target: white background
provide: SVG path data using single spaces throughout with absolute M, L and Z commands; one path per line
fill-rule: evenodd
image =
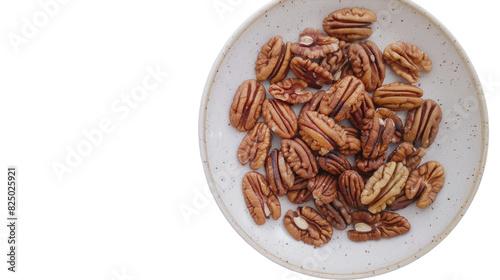
M 9 164 L 19 167 L 19 191 L 18 274 L 7 272 L 6 256 L 8 231 L 5 225 L 6 189 L 0 190 L 0 279 L 104 279 L 108 280 L 197 279 L 312 279 L 283 268 L 257 253 L 232 229 L 209 194 L 199 154 L 198 135 L 198 112 L 205 81 L 213 62 L 228 38 L 246 18 L 268 2 L 264 0 L 123 1 L 67 0 L 51 10 L 52 14 L 44 22 L 42 4 L 50 1 L 0 1 L 0 174 Z M 489 111 L 490 125 L 490 146 L 486 171 L 475 199 L 464 218 L 446 239 L 422 258 L 405 267 L 372 279 L 436 279 L 451 280 L 493 278 L 498 277 L 499 226 L 497 205 L 500 195 L 495 174 L 499 152 L 496 145 L 499 129 L 500 81 L 498 47 L 494 30 L 498 20 L 493 0 L 453 1 L 420 0 L 414 1 L 437 17 L 456 37 L 470 57 L 483 84 Z M 111 127 L 86 150 L 86 156 L 72 162 L 60 180 L 52 168 L 55 163 L 65 164 L 70 150 L 85 146 L 85 131 L 94 133 L 102 121 L 108 121 Z M 126 106 L 121 99 L 129 97 L 149 76 L 148 68 L 170 73 L 168 77 L 159 77 L 154 89 L 146 91 L 141 100 Z M 20 42 L 18 36 L 35 17 L 39 26 Z M 181 214 L 188 209 L 191 215 Z

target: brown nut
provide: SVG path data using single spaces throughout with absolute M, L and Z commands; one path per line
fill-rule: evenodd
M 368 209 L 371 213 L 377 213 L 382 211 L 395 200 L 396 196 L 400 193 L 403 188 L 408 177 L 409 171 L 402 163 L 388 162 L 380 167 L 368 180 L 365 185 L 365 187 L 361 195 L 361 202 L 364 204 L 369 206 Z
M 355 160 L 356 166 L 358 170 L 366 173 L 370 173 L 376 170 L 385 163 L 385 158 L 386 154 L 385 152 L 373 159 L 368 159 L 364 157 L 361 153 L 357 154 L 356 155 Z
M 317 162 L 309 147 L 302 140 L 298 138 L 292 139 L 283 139 L 281 142 L 281 151 L 282 151 L 286 161 L 289 163 L 295 173 L 299 176 L 305 179 L 309 179 L 313 177 L 318 173 L 318 169 Z
M 340 192 L 350 207 L 362 209 L 365 205 L 361 201 L 361 194 L 364 189 L 364 181 L 360 174 L 353 170 L 347 170 L 341 174 L 338 180 L 338 186 L 339 194 Z
M 348 75 L 353 75 L 352 68 L 349 60 L 347 51 L 351 43 L 340 40 L 339 43 L 339 49 L 336 51 L 328 54 L 322 59 L 320 64 L 326 71 L 330 72 L 333 76 L 335 81 L 337 81 L 344 77 Z
M 304 58 L 296 56 L 291 60 L 290 67 L 291 71 L 297 76 L 297 78 L 301 79 L 308 83 L 309 86 L 314 88 L 321 89 L 324 84 L 333 84 L 334 80 L 333 75 L 322 67 L 317 63 L 311 60 Z
M 364 120 L 363 119 L 364 125 L 361 137 L 362 153 L 363 157 L 369 159 L 373 159 L 381 157 L 385 158 L 387 154 L 388 145 L 394 137 L 395 129 L 395 125 L 393 120 L 389 118 L 385 119 L 378 116 L 373 112 L 368 112 Z
M 349 161 L 348 161 L 346 157 L 336 151 L 332 151 L 322 156 L 319 156 L 317 159 L 319 165 L 322 169 L 331 174 L 337 176 L 341 174 L 345 171 L 351 169 L 351 165 Z
M 405 186 L 405 193 L 407 198 L 410 199 L 419 198 L 416 204 L 418 208 L 425 208 L 433 203 L 438 193 L 444 185 L 444 169 L 440 163 L 436 161 L 430 161 L 423 164 L 419 167 L 411 172 Z
M 292 187 L 288 189 L 290 190 L 288 191 L 296 190 L 300 190 L 306 188 L 307 188 L 308 182 L 311 179 L 305 179 L 299 176 L 295 176 L 295 179 Z
M 331 203 L 325 204 L 319 204 L 315 201 L 315 205 L 318 210 L 330 224 L 334 228 L 338 230 L 342 230 L 346 229 L 348 225 L 352 223 L 351 213 L 351 209 L 342 195 L 342 194 L 338 193 L 338 196 Z
M 298 128 L 298 124 L 297 117 L 291 106 L 284 102 L 279 100 L 273 99 L 265 99 L 263 103 L 262 110 L 262 115 L 264 119 L 268 125 L 270 129 L 282 138 L 293 138 L 297 133 Z
M 310 59 L 316 59 L 325 57 L 328 54 L 337 51 L 339 48 L 339 41 L 337 38 L 328 36 L 323 34 L 320 30 L 312 28 L 306 28 L 300 35 L 300 43 L 291 43 L 291 50 L 293 54 L 304 56 Z
M 300 129 L 299 134 L 304 141 L 306 143 L 315 151 L 319 151 L 320 155 L 323 155 L 334 149 L 345 146 L 347 143 L 347 137 L 345 132 L 340 125 L 336 124 L 333 119 L 326 116 L 315 111 L 308 111 L 303 114 L 299 120 L 299 127 Z
M 271 153 L 267 158 L 265 167 L 267 180 L 271 189 L 276 196 L 282 196 L 286 194 L 287 190 L 293 187 L 295 181 L 295 177 L 293 171 L 288 163 L 285 159 L 281 151 L 274 149 Z
M 312 191 L 314 199 L 317 204 L 326 204 L 332 202 L 337 196 L 337 191 L 338 185 L 337 181 L 333 176 L 328 173 L 322 173 L 310 179 L 308 183 L 307 188 Z
M 374 42 L 368 40 L 364 42 L 351 44 L 348 50 L 349 59 L 354 73 L 364 84 L 367 91 L 373 91 L 382 85 L 385 78 L 385 66 L 382 53 L 378 47 Z
M 404 142 L 399 144 L 397 148 L 389 155 L 387 161 L 402 162 L 410 171 L 416 168 L 420 165 L 421 160 L 427 151 L 421 147 L 417 149 L 414 147 L 412 143 L 408 142 Z
M 290 47 L 291 47 L 291 43 L 284 44 L 281 36 L 275 36 L 268 41 L 262 48 L 255 63 L 256 79 L 260 81 L 270 80 L 272 84 L 283 80 L 287 75 L 292 55 Z
M 310 101 L 304 104 L 299 114 L 299 118 L 307 111 L 317 111 L 321 102 L 321 101 L 324 96 L 326 92 L 327 91 L 321 90 L 314 94 Z
M 408 232 L 411 228 L 411 226 L 407 219 L 396 213 L 390 212 L 384 212 L 376 214 L 373 214 L 367 211 L 356 211 L 351 214 L 353 224 L 355 229 L 348 232 L 348 238 L 353 241 L 358 242 L 363 242 L 369 240 L 379 240 L 382 238 L 388 238 L 397 236 Z
M 428 99 L 423 102 L 422 106 L 412 110 L 409 112 L 405 123 L 403 135 L 403 140 L 407 142 L 414 142 L 414 145 L 418 147 L 428 148 L 434 141 L 439 130 L 439 124 L 442 118 L 442 112 L 440 106 L 435 101 Z
M 405 193 L 404 189 L 403 189 L 400 194 L 397 195 L 395 199 L 391 204 L 387 206 L 387 209 L 391 211 L 397 211 L 405 208 L 415 202 L 418 198 L 410 199 L 407 198 Z
M 422 95 L 423 97 L 423 90 L 416 86 L 399 82 L 395 82 L 390 84 L 384 85 L 378 88 L 373 94 L 373 102 L 378 106 L 390 109 L 394 111 L 408 111 L 421 106 L 423 102 Z
M 404 127 L 401 119 L 392 111 L 386 108 L 377 108 L 374 113 L 374 116 L 378 117 L 382 119 L 390 119 L 394 122 L 395 130 L 393 138 L 391 139 L 391 143 L 400 143 L 402 139 Z
M 284 218 L 284 223 L 285 227 L 295 240 L 301 240 L 305 243 L 319 247 L 324 245 L 329 242 L 333 234 L 333 230 L 331 226 L 317 211 L 310 207 L 307 206 L 303 207 L 298 207 L 296 211 L 288 210 Z
M 355 7 L 351 9 L 346 8 L 335 11 L 329 14 L 323 21 L 323 27 L 326 33 L 345 41 L 353 41 L 365 39 L 372 35 L 372 30 L 370 24 L 377 20 L 376 14 L 372 11 L 367 9 Z
M 337 82 L 327 90 L 320 103 L 318 111 L 322 114 L 333 117 L 336 123 L 349 118 L 351 113 L 357 110 L 361 106 L 362 100 L 362 95 L 365 90 L 365 88 L 362 81 L 353 76 L 346 76 Z
M 254 127 L 261 115 L 262 107 L 266 94 L 265 87 L 256 80 L 251 79 L 243 82 L 238 88 L 234 96 L 230 109 L 230 122 L 237 130 L 242 132 L 251 130 Z
M 346 134 L 347 139 L 346 144 L 338 149 L 341 154 L 348 156 L 353 155 L 358 153 L 362 149 L 361 147 L 360 134 L 358 130 L 354 128 L 350 127 L 342 126 Z
M 277 83 L 270 86 L 269 93 L 276 99 L 281 100 L 289 104 L 295 104 L 308 102 L 313 96 L 313 92 L 306 89 L 308 85 L 305 81 L 298 79 L 287 79 Z
M 295 204 L 301 204 L 305 203 L 309 201 L 313 198 L 313 194 L 311 190 L 309 190 L 308 187 L 296 190 L 291 190 L 287 192 L 287 196 L 290 202 L 294 203 Z
M 250 214 L 257 225 L 261 225 L 265 223 L 268 218 L 272 215 L 273 219 L 276 220 L 281 216 L 281 207 L 278 198 L 272 193 L 264 176 L 262 174 L 252 171 L 245 174 L 243 178 L 242 185 L 243 192 L 246 204 Z
M 403 78 L 410 83 L 415 83 L 419 81 L 420 77 L 420 71 L 423 70 L 428 73 L 432 70 L 432 63 L 427 54 L 420 50 L 417 46 L 407 43 L 399 41 L 399 42 L 388 45 L 384 51 L 383 57 L 386 63 L 395 73 Z
M 243 139 L 238 149 L 237 154 L 238 159 L 241 164 L 245 165 L 250 161 L 250 168 L 254 170 L 259 169 L 264 163 L 270 150 L 272 137 L 271 132 L 268 126 L 264 123 L 258 123 L 253 129 L 249 131 Z
M 349 121 L 356 129 L 361 130 L 363 127 L 363 120 L 365 117 L 367 111 L 371 109 L 375 111 L 375 107 L 371 96 L 367 91 L 364 91 L 361 97 L 361 104 L 358 110 L 354 111 L 349 119 Z

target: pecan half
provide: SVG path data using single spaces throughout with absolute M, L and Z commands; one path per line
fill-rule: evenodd
M 354 128 L 350 127 L 342 126 L 346 134 L 347 139 L 346 141 L 346 145 L 343 146 L 338 149 L 340 153 L 347 156 L 357 154 L 362 149 L 361 147 L 360 134 L 358 130 Z
M 256 79 L 260 81 L 270 80 L 272 84 L 282 80 L 287 76 L 292 55 L 290 47 L 291 47 L 291 43 L 284 44 L 281 36 L 275 36 L 268 41 L 262 48 L 255 63 Z
M 276 99 L 281 100 L 289 104 L 295 104 L 308 102 L 313 96 L 313 92 L 306 89 L 308 85 L 305 81 L 298 79 L 287 79 L 277 83 L 270 86 L 269 93 Z
M 296 190 L 300 190 L 306 188 L 307 188 L 308 182 L 311 179 L 305 179 L 299 176 L 295 176 L 295 179 L 292 187 L 288 189 L 290 190 L 288 191 Z
M 281 151 L 282 151 L 286 161 L 289 163 L 295 173 L 299 176 L 305 179 L 309 179 L 315 176 L 318 172 L 318 168 L 316 160 L 309 147 L 302 140 L 298 138 L 292 139 L 283 139 L 281 142 Z
M 242 187 L 246 205 L 252 217 L 257 225 L 261 225 L 265 223 L 268 218 L 272 215 L 273 219 L 276 220 L 281 216 L 281 207 L 278 198 L 272 193 L 264 176 L 262 174 L 252 171 L 245 174 L 242 181 Z
M 299 125 L 300 129 L 299 134 L 304 141 L 310 146 L 312 150 L 317 151 L 322 155 L 323 155 L 334 149 L 345 146 L 347 143 L 347 137 L 345 132 L 340 125 L 336 124 L 333 119 L 326 116 L 315 111 L 306 111 L 299 119 Z
M 319 247 L 324 245 L 329 242 L 333 234 L 333 230 L 331 226 L 317 211 L 310 207 L 307 206 L 303 207 L 298 207 L 296 211 L 288 210 L 284 218 L 284 223 L 285 227 L 295 240 L 301 240 L 305 243 Z
M 362 95 L 365 90 L 365 88 L 362 81 L 353 76 L 346 76 L 337 82 L 327 90 L 320 103 L 319 109 L 318 111 L 322 114 L 331 116 L 337 122 L 344 120 L 349 118 L 351 113 L 357 110 L 361 105 L 362 99 Z
M 317 63 L 311 60 L 304 58 L 296 56 L 291 61 L 290 68 L 293 73 L 299 78 L 307 82 L 309 86 L 314 88 L 321 89 L 324 84 L 333 84 L 334 80 L 333 75 L 322 67 Z
M 308 183 L 307 188 L 312 191 L 314 199 L 317 204 L 326 204 L 332 202 L 337 196 L 337 191 L 338 185 L 337 181 L 331 174 L 327 173 L 320 173 L 320 174 L 310 179 Z
M 395 199 L 391 204 L 387 206 L 387 209 L 391 211 L 397 211 L 405 208 L 415 202 L 418 198 L 408 199 L 406 196 L 404 189 L 403 189 L 400 194 L 397 195 Z
M 392 203 L 403 188 L 408 177 L 409 171 L 402 163 L 388 162 L 380 167 L 368 180 L 365 185 L 365 187 L 361 195 L 361 202 L 364 204 L 369 206 L 368 210 L 373 213 L 377 213 L 384 210 L 386 206 Z
M 250 168 L 255 170 L 260 168 L 264 163 L 269 152 L 271 145 L 271 141 L 272 137 L 271 132 L 268 126 L 264 123 L 258 123 L 253 129 L 249 131 L 243 139 L 238 149 L 237 154 L 238 159 L 241 164 L 245 165 L 250 161 Z
M 385 78 L 385 66 L 382 53 L 378 47 L 374 42 L 368 40 L 364 42 L 351 44 L 348 50 L 349 59 L 354 73 L 364 84 L 367 91 L 373 91 L 382 85 Z
M 395 82 L 390 84 L 384 85 L 375 90 L 373 94 L 373 102 L 378 106 L 390 109 L 394 111 L 408 111 L 421 106 L 423 102 L 422 95 L 423 97 L 423 90 L 416 86 L 399 82 Z
M 299 118 L 307 111 L 317 111 L 321 102 L 321 101 L 324 96 L 326 92 L 327 91 L 321 90 L 314 94 L 310 101 L 304 104 L 299 114 Z
M 391 138 L 391 143 L 396 143 L 396 144 L 401 142 L 403 135 L 404 127 L 401 119 L 392 111 L 386 108 L 377 108 L 374 113 L 374 116 L 376 116 L 382 119 L 390 119 L 394 122 L 395 130 L 393 138 Z M 367 114 L 370 115 L 370 113 Z
M 350 163 L 346 157 L 336 151 L 332 151 L 322 156 L 319 156 L 317 159 L 319 165 L 322 169 L 331 174 L 337 176 L 343 173 L 344 171 L 349 170 L 352 168 Z
M 347 228 L 352 222 L 351 214 L 351 210 L 349 206 L 343 196 L 339 193 L 337 197 L 331 203 L 325 204 L 319 204 L 315 201 L 315 205 L 318 210 L 330 224 L 334 228 L 339 230 L 343 230 Z
M 374 110 L 375 108 L 371 95 L 366 91 L 364 91 L 361 97 L 361 104 L 359 108 L 355 111 L 351 113 L 351 117 L 349 118 L 349 122 L 356 128 L 360 130 L 363 128 L 363 120 L 365 117 L 367 111 L 371 109 Z
M 395 125 L 393 120 L 389 118 L 385 119 L 378 116 L 373 113 L 368 112 L 368 113 L 364 120 L 364 125 L 361 137 L 362 153 L 363 157 L 370 159 L 374 159 L 383 156 L 384 159 L 387 153 L 388 145 L 394 137 L 395 129 Z
M 372 10 L 356 7 L 351 9 L 346 8 L 335 11 L 329 14 L 323 21 L 323 27 L 326 33 L 330 35 L 346 41 L 354 41 L 368 38 L 372 34 L 372 30 L 370 24 L 377 20 L 377 16 Z
M 262 115 L 270 129 L 278 135 L 283 138 L 293 138 L 297 134 L 298 126 L 298 122 L 297 117 L 291 106 L 284 102 L 279 100 L 273 99 L 267 99 L 263 101 Z
M 430 99 L 426 99 L 420 107 L 409 111 L 404 128 L 403 140 L 409 142 L 414 142 L 414 145 L 427 148 L 433 143 L 437 135 L 442 117 L 442 112 L 440 106 L 434 101 Z
M 267 180 L 274 194 L 278 196 L 282 196 L 286 194 L 287 190 L 293 187 L 295 181 L 295 177 L 293 171 L 288 163 L 285 159 L 281 151 L 274 149 L 267 158 L 265 167 Z
M 419 167 L 411 172 L 405 186 L 405 193 L 407 198 L 410 199 L 419 198 L 416 204 L 418 208 L 425 208 L 433 203 L 438 193 L 444 185 L 444 169 L 440 163 L 436 161 L 430 161 L 423 164 Z
M 290 202 L 294 203 L 295 204 L 301 204 L 305 203 L 309 201 L 313 198 L 313 194 L 311 190 L 309 190 L 308 187 L 296 190 L 291 190 L 287 192 L 287 196 Z
M 256 80 L 251 79 L 243 82 L 238 88 L 234 96 L 230 109 L 230 122 L 237 130 L 242 132 L 251 130 L 254 127 L 261 115 L 262 107 L 266 94 L 266 90 L 264 86 Z
M 325 57 L 328 54 L 337 51 L 339 48 L 339 41 L 337 38 L 328 36 L 323 34 L 320 30 L 312 28 L 306 28 L 300 35 L 300 43 L 291 43 L 291 50 L 293 54 L 304 56 L 310 59 L 316 59 Z
M 361 194 L 364 189 L 364 181 L 362 176 L 357 172 L 353 170 L 347 170 L 340 175 L 338 179 L 338 187 L 339 193 L 341 193 L 345 199 L 348 205 L 354 208 L 362 209 L 365 205 L 361 201 Z
M 411 228 L 411 226 L 407 219 L 397 213 L 389 212 L 385 212 L 374 214 L 367 211 L 356 211 L 351 214 L 352 219 L 355 229 L 348 232 L 348 238 L 353 241 L 358 242 L 363 242 L 369 240 L 379 240 L 382 238 L 388 238 L 397 236 L 408 232 Z
M 400 41 L 399 42 L 388 45 L 384 51 L 383 57 L 386 63 L 395 73 L 411 83 L 417 83 L 420 79 L 420 71 L 423 70 L 428 73 L 432 70 L 432 63 L 427 54 L 421 51 L 417 46 Z
M 365 158 L 361 153 L 356 154 L 355 159 L 356 166 L 358 170 L 366 173 L 370 173 L 376 170 L 381 166 L 384 164 L 385 160 L 386 153 L 385 152 L 383 153 L 377 157 L 372 159 Z
M 326 70 L 330 72 L 333 76 L 335 81 L 337 81 L 344 77 L 348 75 L 353 75 L 352 68 L 349 60 L 347 51 L 351 43 L 340 40 L 339 43 L 339 48 L 337 51 L 327 54 L 321 61 L 320 65 Z
M 404 142 L 399 144 L 397 148 L 389 155 L 387 161 L 402 162 L 410 171 L 416 168 L 420 165 L 421 160 L 427 151 L 421 147 L 417 149 L 414 147 L 412 143 L 408 142 Z

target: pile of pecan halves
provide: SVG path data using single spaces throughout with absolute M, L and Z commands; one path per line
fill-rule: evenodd
M 282 214 L 279 197 L 287 197 L 290 202 L 300 205 L 295 211 L 291 209 L 284 214 L 283 222 L 287 230 L 295 239 L 319 247 L 332 240 L 333 229 L 344 230 L 353 225 L 347 233 L 350 240 L 357 241 L 377 240 L 397 236 L 408 232 L 411 226 L 408 220 L 395 212 L 413 203 L 420 208 L 426 208 L 433 202 L 444 183 L 444 168 L 436 161 L 421 162 L 428 148 L 436 139 L 442 114 L 439 104 L 430 99 L 423 99 L 423 90 L 412 83 L 419 82 L 421 71 L 430 72 L 433 65 L 427 54 L 414 45 L 400 41 L 386 46 L 383 53 L 375 43 L 366 39 L 372 35 L 371 25 L 377 18 L 375 13 L 367 9 L 355 7 L 334 11 L 323 20 L 323 30 L 307 28 L 300 35 L 300 42 L 284 43 L 281 36 L 272 37 L 262 48 L 255 63 L 256 79 L 245 80 L 237 90 L 230 108 L 230 122 L 238 130 L 246 133 L 236 154 L 242 165 L 248 164 L 252 170 L 244 175 L 242 182 L 243 195 L 249 212 L 256 224 L 262 225 L 271 217 L 277 221 Z M 384 84 L 386 66 L 406 81 Z M 271 139 L 277 135 L 281 138 L 281 148 L 271 150 Z M 270 87 L 266 90 L 262 82 L 270 80 Z M 302 205 L 310 200 L 314 201 L 314 207 Z M 263 166 L 266 174 L 255 172 Z M 296 77 L 287 79 L 290 70 Z M 399 115 L 406 117 L 404 124 Z M 262 115 L 264 122 L 258 122 Z

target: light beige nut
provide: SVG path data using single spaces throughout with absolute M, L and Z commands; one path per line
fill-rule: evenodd
M 356 77 L 358 77 L 364 84 L 367 91 L 373 91 L 382 85 L 385 78 L 385 66 L 382 53 L 378 47 L 374 42 L 367 40 L 366 42 L 354 43 L 349 46 L 348 53 L 352 69 Z
M 323 27 L 326 33 L 330 35 L 346 41 L 352 41 L 367 39 L 373 32 L 370 26 L 372 22 L 376 22 L 377 18 L 376 14 L 372 11 L 364 8 L 355 7 L 351 9 L 346 8 L 335 11 L 329 14 L 323 21 Z
M 410 83 L 415 83 L 419 81 L 421 76 L 419 71 L 423 70 L 428 73 L 432 70 L 432 62 L 427 54 L 414 45 L 400 41 L 399 42 L 388 45 L 384 51 L 383 57 L 386 63 L 395 73 L 403 78 Z
M 347 137 L 345 132 L 340 125 L 336 124 L 334 120 L 326 116 L 315 111 L 306 111 L 299 119 L 299 134 L 304 142 L 310 146 L 313 151 L 318 151 L 322 156 L 330 151 L 346 145 L 347 143 Z
M 284 223 L 285 227 L 295 240 L 301 240 L 305 243 L 319 247 L 324 245 L 330 241 L 333 234 L 333 230 L 330 224 L 315 210 L 308 206 L 303 207 L 298 207 L 296 211 L 288 210 L 284 218 Z
M 361 106 L 362 100 L 362 96 L 365 89 L 362 81 L 353 76 L 346 76 L 333 85 L 327 90 L 320 103 L 318 111 L 324 115 L 331 116 L 337 122 L 347 119 L 352 115 L 350 114 L 354 112 Z
M 263 103 L 266 95 L 266 91 L 264 86 L 256 80 L 251 79 L 243 82 L 238 88 L 234 96 L 230 109 L 230 123 L 238 130 L 243 132 L 251 130 L 254 127 L 261 115 Z
M 265 162 L 271 146 L 271 141 L 272 137 L 271 132 L 268 126 L 264 123 L 258 123 L 253 129 L 249 131 L 243 139 L 238 149 L 237 154 L 238 159 L 241 164 L 245 165 L 250 161 L 250 169 L 256 170 L 260 168 Z
M 263 45 L 255 64 L 256 78 L 259 81 L 264 81 L 268 79 L 270 80 L 272 84 L 283 80 L 287 75 L 292 55 L 290 47 L 291 47 L 291 43 L 284 44 L 281 36 L 275 36 L 269 40 L 266 44 Z
M 404 186 L 409 174 L 408 170 L 402 163 L 388 162 L 380 167 L 368 180 L 365 185 L 365 187 L 361 195 L 361 202 L 364 204 L 369 206 L 368 209 L 371 213 L 377 213 L 382 211 L 395 200 L 396 196 L 400 193 Z
M 309 179 L 313 177 L 318 173 L 318 169 L 317 162 L 308 145 L 299 138 L 292 139 L 283 139 L 281 142 L 281 151 L 282 151 L 286 161 L 289 163 L 295 173 L 302 178 Z
M 242 186 L 245 202 L 250 214 L 257 225 L 263 225 L 270 216 L 275 220 L 279 219 L 281 215 L 281 208 L 279 200 L 272 192 L 264 176 L 258 172 L 252 171 L 245 174 L 242 181 Z
M 373 102 L 378 106 L 390 109 L 394 111 L 408 111 L 421 106 L 423 102 L 422 95 L 423 97 L 423 90 L 420 88 L 414 85 L 397 82 L 385 85 L 378 88 L 373 94 Z
M 444 169 L 440 163 L 436 161 L 430 161 L 423 164 L 419 167 L 411 172 L 405 186 L 405 193 L 407 198 L 410 199 L 418 198 L 416 205 L 420 208 L 425 208 L 433 203 L 438 193 L 444 185 Z
M 293 171 L 288 163 L 285 159 L 282 152 L 276 149 L 274 149 L 267 158 L 265 167 L 267 180 L 271 189 L 276 196 L 281 196 L 285 195 L 288 190 L 294 186 L 295 178 Z
M 293 104 L 304 103 L 308 102 L 313 96 L 313 91 L 306 89 L 308 85 L 305 81 L 299 79 L 295 79 L 287 79 L 278 83 L 271 85 L 269 89 L 269 93 L 276 99 L 281 100 L 289 104 Z
M 407 233 L 411 228 L 411 226 L 407 219 L 394 212 L 385 212 L 374 214 L 367 211 L 356 211 L 351 214 L 352 220 L 352 224 L 354 224 L 354 230 L 350 230 L 348 233 L 348 238 L 353 241 L 358 242 L 362 242 L 370 240 L 379 240 L 382 238 L 389 238 L 401 235 Z
M 317 63 L 308 59 L 297 56 L 292 58 L 290 66 L 291 71 L 295 74 L 297 78 L 301 79 L 308 83 L 309 86 L 317 89 L 321 89 L 324 84 L 333 84 L 334 80 L 333 75 L 322 67 Z
M 328 54 L 337 51 L 339 48 L 339 41 L 336 37 L 331 37 L 322 33 L 321 30 L 316 29 L 312 28 L 306 28 L 300 35 L 300 43 L 291 43 L 291 50 L 293 54 L 304 56 L 310 59 L 317 59 L 325 57 Z
M 404 128 L 403 136 L 403 140 L 407 142 L 413 142 L 414 145 L 418 147 L 428 148 L 433 143 L 437 136 L 439 129 L 439 125 L 442 119 L 442 112 L 440 106 L 434 101 L 430 99 L 426 99 L 421 106 L 412 110 L 408 113 Z
M 297 117 L 291 106 L 284 102 L 280 100 L 272 99 L 265 99 L 263 103 L 262 110 L 262 115 L 265 121 L 268 125 L 270 129 L 282 138 L 293 138 L 297 134 L 298 128 L 298 122 Z

